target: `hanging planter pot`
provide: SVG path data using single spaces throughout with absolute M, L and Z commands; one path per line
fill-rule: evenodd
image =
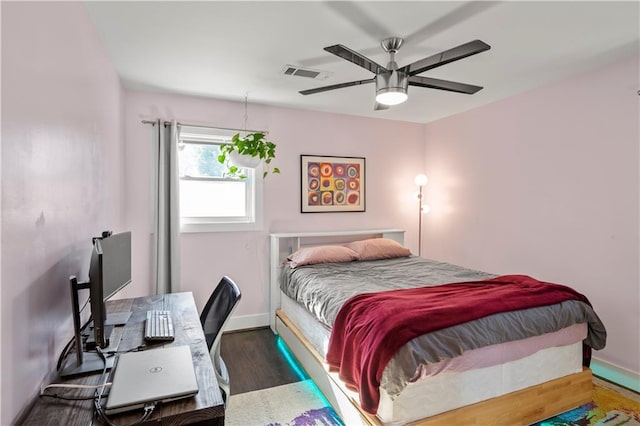
M 236 151 L 231 151 L 229 154 L 229 162 L 234 165 L 238 167 L 245 168 L 249 168 L 253 169 L 258 167 L 260 165 L 261 161 L 260 157 L 255 157 L 245 154 L 241 154 Z
M 253 132 L 241 138 L 239 133 L 233 136 L 230 143 L 221 146 L 218 161 L 227 167 L 225 175 L 229 177 L 233 177 L 242 179 L 247 177 L 241 173 L 243 168 L 256 168 L 264 163 L 263 179 L 270 172 L 276 174 L 281 172 L 277 167 L 269 168 L 270 164 L 275 155 L 276 144 L 265 139 L 265 134 L 261 132 Z

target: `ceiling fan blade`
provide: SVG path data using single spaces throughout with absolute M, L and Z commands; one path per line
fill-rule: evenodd
M 467 20 L 474 17 L 479 16 L 491 8 L 500 5 L 500 1 L 472 1 L 470 2 L 465 2 L 460 6 L 454 9 L 442 16 L 428 23 L 423 27 L 410 34 L 404 36 L 405 43 L 414 45 L 427 40 L 432 39 L 438 34 L 461 24 Z
M 385 110 L 391 109 L 390 108 L 390 106 L 378 103 L 377 101 L 374 106 L 374 111 Z
M 335 1 L 323 2 L 328 8 L 339 14 L 343 18 L 350 22 L 349 23 L 358 28 L 365 34 L 376 40 L 380 40 L 386 37 L 393 32 L 384 25 L 384 21 L 377 19 L 362 6 L 362 3 L 357 2 Z
M 415 62 L 398 69 L 412 76 L 423 72 L 452 62 L 477 54 L 490 49 L 490 46 L 480 40 L 476 40 L 466 43 Z
M 451 81 L 419 76 L 411 76 L 407 79 L 409 85 L 442 90 L 466 94 L 473 94 L 482 89 L 483 87 Z
M 299 60 L 299 65 L 313 68 L 314 67 L 321 67 L 328 64 L 334 64 L 338 62 L 343 59 L 341 57 L 331 56 L 322 54 L 315 57 L 306 59 Z M 363 55 L 376 54 L 380 54 L 380 47 L 378 44 L 377 46 L 361 49 L 359 53 Z M 336 1 L 331 3 L 337 3 Z
M 378 64 L 357 52 L 350 49 L 345 46 L 339 44 L 326 47 L 323 49 L 326 51 L 340 57 L 361 67 L 366 69 L 375 74 L 382 72 L 389 72 L 386 68 Z
M 370 79 L 362 80 L 342 83 L 305 90 L 299 92 L 300 94 L 305 95 L 313 94 L 331 90 L 343 88 L 353 86 L 364 84 L 372 83 L 375 81 L 375 77 Z

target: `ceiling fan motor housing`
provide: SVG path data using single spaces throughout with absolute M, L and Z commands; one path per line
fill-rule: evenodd
M 381 73 L 376 75 L 376 98 L 378 102 L 387 105 L 394 105 L 402 102 L 406 100 L 408 87 L 408 75 L 404 72 L 394 70 L 386 73 Z M 386 103 L 389 101 L 385 101 L 385 95 L 393 97 L 399 100 L 392 103 Z

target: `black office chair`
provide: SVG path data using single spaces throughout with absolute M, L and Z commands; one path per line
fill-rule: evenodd
M 210 355 L 225 404 L 230 391 L 230 386 L 228 372 L 225 364 L 220 354 L 220 342 L 223 329 L 241 298 L 241 294 L 239 289 L 235 283 L 228 277 L 224 276 L 213 291 L 202 312 L 200 318 Z

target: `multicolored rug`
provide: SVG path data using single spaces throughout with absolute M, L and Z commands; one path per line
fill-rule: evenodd
M 226 412 L 225 425 L 230 426 L 345 426 L 341 420 L 312 381 L 310 379 L 290 384 L 231 396 Z M 533 426 L 640 426 L 640 402 L 627 398 L 619 393 L 602 386 L 594 385 L 594 401 L 545 421 L 536 424 Z
M 580 407 L 539 423 L 534 426 L 636 426 L 640 426 L 640 402 L 627 398 L 619 393 L 602 386 L 594 385 L 593 396 L 593 401 Z
M 231 396 L 225 412 L 225 426 L 344 426 L 340 418 L 327 401 L 311 379 L 307 379 L 299 382 Z

